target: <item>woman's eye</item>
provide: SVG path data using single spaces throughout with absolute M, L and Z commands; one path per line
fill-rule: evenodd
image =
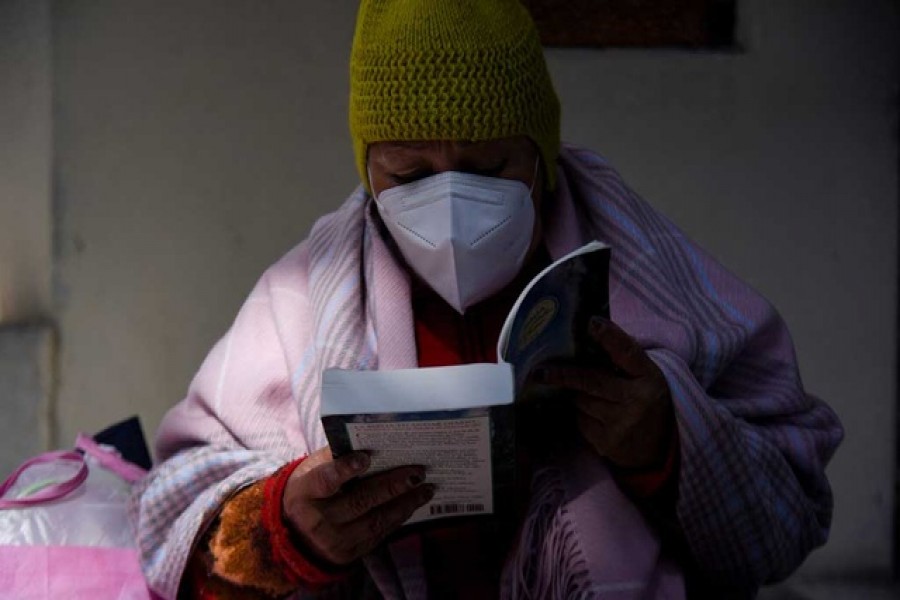
M 430 175 L 430 173 L 423 171 L 411 171 L 413 172 L 397 173 L 390 175 L 390 179 L 397 185 L 401 185 L 414 182 L 424 178 Z
M 475 169 L 473 170 L 474 174 L 491 177 L 495 177 L 501 174 L 506 167 L 507 161 L 505 160 L 501 162 L 494 165 L 483 168 Z

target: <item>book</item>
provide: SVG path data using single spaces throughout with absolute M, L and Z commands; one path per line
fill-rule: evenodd
M 406 523 L 417 523 L 443 517 L 501 514 L 513 509 L 516 465 L 516 436 L 514 402 L 524 394 L 530 371 L 543 361 L 575 358 L 589 353 L 588 320 L 595 315 L 609 318 L 608 279 L 610 248 L 595 240 L 552 263 L 532 279 L 521 292 L 505 320 L 497 344 L 498 362 L 386 371 L 325 370 L 321 390 L 321 419 L 334 457 L 363 449 L 371 456 L 370 474 L 405 465 L 425 465 L 427 481 L 436 485 L 433 500 L 418 509 Z

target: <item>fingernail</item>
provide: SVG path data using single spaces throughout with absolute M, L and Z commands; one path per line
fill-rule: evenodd
M 424 480 L 422 476 L 418 474 L 414 474 L 409 476 L 408 481 L 408 485 L 411 487 L 416 487 L 420 485 Z
M 429 501 L 434 497 L 435 491 L 435 487 L 433 484 L 429 484 L 422 487 L 421 494 L 422 499 L 426 502 Z
M 356 453 L 351 460 L 351 466 L 354 471 L 363 471 L 368 468 L 369 462 L 369 458 L 366 454 L 362 453 Z

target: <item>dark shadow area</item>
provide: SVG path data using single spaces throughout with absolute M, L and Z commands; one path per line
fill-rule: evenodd
M 898 352 L 895 359 L 895 453 L 894 476 L 892 553 L 893 580 L 900 583 L 900 352 Z M 900 92 L 895 91 L 894 98 L 894 112 L 895 116 L 894 131 L 895 147 L 900 146 Z M 900 261 L 898 260 L 896 283 L 898 287 L 897 303 L 895 321 L 895 334 L 898 346 L 900 346 Z M 900 150 L 897 154 L 897 174 L 900 179 Z M 895 90 L 900 90 L 900 72 L 896 73 L 897 83 Z M 900 213 L 897 220 L 896 231 L 900 232 Z M 896 251 L 900 260 L 900 243 Z M 900 204 L 900 193 L 896 201 Z
M 534 17 L 544 45 L 562 47 L 681 47 L 693 49 L 728 49 L 735 46 L 736 0 L 636 0 L 625 2 L 618 0 L 522 0 Z

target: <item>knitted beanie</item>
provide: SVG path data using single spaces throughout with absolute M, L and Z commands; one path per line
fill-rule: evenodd
M 361 0 L 351 55 L 350 100 L 350 127 L 359 174 L 368 187 L 366 163 L 368 144 L 380 141 L 406 141 L 439 140 L 482 141 L 526 134 L 539 148 L 549 189 L 555 186 L 555 163 L 559 148 L 560 110 L 533 21 L 518 0 Z

